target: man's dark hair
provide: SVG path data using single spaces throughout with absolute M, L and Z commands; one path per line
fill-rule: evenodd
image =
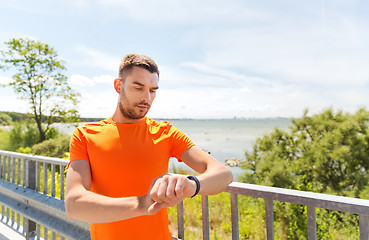
M 159 72 L 158 67 L 154 61 L 149 57 L 144 55 L 138 54 L 129 54 L 124 57 L 121 62 L 119 68 L 119 78 L 124 79 L 127 74 L 131 71 L 134 66 L 140 67 L 145 69 L 152 73 L 157 73 L 159 77 Z

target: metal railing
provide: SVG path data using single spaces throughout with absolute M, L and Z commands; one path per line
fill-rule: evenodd
M 0 189 L 1 221 L 22 234 L 28 239 L 58 239 L 90 239 L 89 228 L 89 224 L 82 222 L 68 220 L 65 213 L 64 200 L 65 183 L 64 174 L 65 167 L 68 165 L 69 160 L 4 151 L 0 150 Z
M 20 232 L 28 239 L 32 238 L 41 239 L 40 229 L 42 225 L 44 229 L 43 239 L 47 239 L 51 230 L 52 239 L 56 239 L 58 233 L 61 239 L 90 239 L 89 232 L 89 225 L 83 222 L 71 221 L 66 218 L 64 206 L 64 170 L 68 163 L 67 160 L 9 152 L 0 150 L 0 203 L 2 207 L 1 221 L 9 225 L 15 230 Z M 268 240 L 274 239 L 273 201 L 278 201 L 307 206 L 308 239 L 317 239 L 316 232 L 316 208 L 335 210 L 359 215 L 360 240 L 369 240 L 369 200 L 344 197 L 285 189 L 234 182 L 224 191 L 230 193 L 231 205 L 232 239 L 239 239 L 238 202 L 238 195 L 242 195 L 265 199 L 266 231 Z M 204 240 L 210 239 L 209 222 L 209 209 L 208 196 L 204 195 L 201 197 L 202 207 L 202 231 Z M 184 223 L 183 202 L 177 205 L 178 239 L 184 239 L 185 230 Z M 23 218 L 23 227 L 20 226 L 20 218 Z M 60 175 L 55 172 L 58 167 Z M 56 179 L 56 175 L 61 176 Z

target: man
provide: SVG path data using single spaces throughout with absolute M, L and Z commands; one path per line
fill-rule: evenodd
M 164 240 L 172 239 L 168 226 L 166 207 L 178 204 L 185 198 L 200 194 L 216 194 L 224 190 L 232 181 L 232 175 L 229 169 L 211 156 L 195 146 L 182 132 L 167 122 L 158 123 L 146 116 L 156 95 L 159 81 L 159 69 L 153 60 L 145 55 L 132 54 L 127 56 L 122 60 L 119 70 L 119 77 L 114 80 L 114 87 L 119 96 L 116 110 L 112 116 L 98 123 L 85 125 L 76 129 L 73 133 L 71 140 L 70 153 L 70 161 L 67 176 L 65 207 L 68 218 L 84 221 L 91 223 L 91 239 L 107 240 L 112 239 L 157 239 Z M 169 157 L 175 157 L 201 174 L 197 177 L 174 175 L 167 174 Z

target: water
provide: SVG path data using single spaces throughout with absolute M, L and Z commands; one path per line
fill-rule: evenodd
M 277 127 L 287 130 L 291 120 L 283 118 L 278 118 L 276 119 L 230 119 L 220 120 L 216 119 L 206 120 L 190 120 L 186 119 L 180 120 L 168 120 L 171 124 L 175 126 L 183 132 L 200 148 L 209 151 L 213 157 L 222 162 L 223 162 L 228 158 L 234 157 L 238 159 L 244 159 L 244 154 L 246 150 L 251 150 L 257 138 L 272 131 Z M 65 134 L 71 134 L 75 127 L 74 125 L 68 124 L 56 124 L 55 127 Z M 170 159 L 170 166 L 180 167 L 184 169 L 190 169 L 184 163 L 180 163 L 175 159 Z M 231 167 L 235 180 L 243 171 L 238 167 Z M 82 125 L 85 123 L 81 123 L 78 125 Z M 155 120 L 160 121 L 160 119 Z

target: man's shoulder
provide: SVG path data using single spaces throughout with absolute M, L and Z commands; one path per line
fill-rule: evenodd
M 147 117 L 146 120 L 146 124 L 152 126 L 156 126 L 161 127 L 161 126 L 165 127 L 168 126 L 172 126 L 168 121 L 164 120 L 155 120 Z
M 111 126 L 111 120 L 110 122 L 108 117 L 107 119 L 102 120 L 98 122 L 88 123 L 86 123 L 78 127 L 74 130 L 73 134 L 80 133 L 93 133 L 97 131 L 99 132 L 100 131 L 105 128 L 109 126 Z
M 174 132 L 172 131 L 177 131 L 177 128 L 169 122 L 165 120 L 158 120 L 158 121 L 148 118 L 146 120 L 146 124 L 147 124 L 151 133 L 160 133 L 171 134 Z

